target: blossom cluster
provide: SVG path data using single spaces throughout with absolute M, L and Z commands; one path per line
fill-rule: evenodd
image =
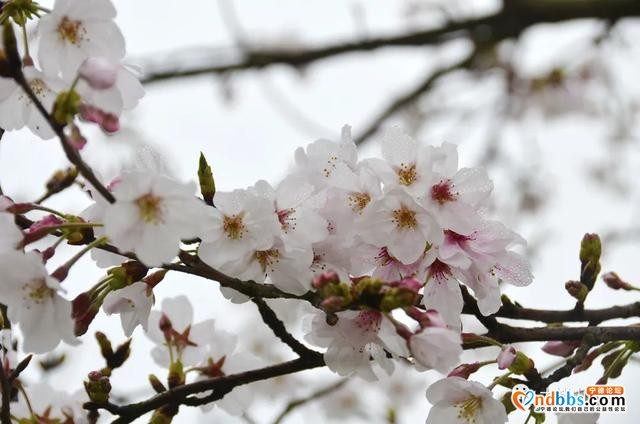
M 529 265 L 513 248 L 525 241 L 501 223 L 486 217 L 486 208 L 493 186 L 484 169 L 459 167 L 457 147 L 449 142 L 436 146 L 421 144 L 399 129 L 391 129 L 382 137 L 382 158 L 360 158 L 348 126 L 344 126 L 340 141 L 321 139 L 295 151 L 295 164 L 286 177 L 275 186 L 261 179 L 252 186 L 227 192 L 211 190 L 197 198 L 198 185 L 150 170 L 123 171 L 105 186 L 114 199 L 105 199 L 96 187 L 88 187 L 94 203 L 77 216 L 57 213 L 36 203 L 18 203 L 0 196 L 0 303 L 7 305 L 7 318 L 21 329 L 24 351 L 41 353 L 53 350 L 61 341 L 77 345 L 99 311 L 119 315 L 125 335 L 129 337 L 139 325 L 156 345 L 151 357 L 169 370 L 169 387 L 186 383 L 185 366 L 202 378 L 221 377 L 258 362 L 236 350 L 236 336 L 217 329 L 212 320 L 192 323 L 193 311 L 185 296 L 163 300 L 161 310 L 153 310 L 155 286 L 164 279 L 169 267 L 196 261 L 238 281 L 267 285 L 291 298 L 313 295 L 319 308 L 305 319 L 308 343 L 324 348 L 325 365 L 340 376 L 356 376 L 371 381 L 393 372 L 395 358 L 405 358 L 418 369 L 449 373 L 458 363 L 462 351 L 461 318 L 464 292 L 470 289 L 483 316 L 497 312 L 501 305 L 500 282 L 524 287 L 533 281 Z M 144 92 L 132 69 L 122 64 L 125 40 L 114 22 L 115 9 L 109 0 L 58 0 L 50 11 L 28 2 L 37 21 L 37 43 L 23 45 L 22 73 L 33 93 L 61 126 L 71 130 L 69 140 L 79 149 L 85 143 L 75 122 L 76 114 L 110 132 L 118 129 L 118 115 L 135 105 Z M 487 388 L 461 378 L 455 369 L 450 377 L 432 386 L 427 395 L 434 403 L 431 421 L 438 422 L 456 411 L 466 419 L 484 413 L 494 422 L 505 422 L 506 414 Z M 54 136 L 53 128 L 15 78 L 0 78 L 0 127 L 9 130 L 26 127 L 44 139 Z M 105 278 L 71 299 L 63 285 L 74 263 L 88 251 L 100 268 L 108 268 Z M 32 245 L 53 234 L 72 245 L 86 245 L 78 254 L 52 271 L 50 263 L 60 242 L 41 250 Z M 216 404 L 230 413 L 242 414 L 250 397 L 245 387 L 237 387 Z M 100 396 L 107 385 L 104 375 L 93 373 L 86 384 L 89 396 Z M 513 348 L 506 346 L 497 361 L 500 367 L 509 368 L 519 358 Z M 247 295 L 228 287 L 221 287 L 222 294 L 236 304 L 250 300 Z M 24 28 L 25 23 L 5 7 L 6 17 Z M 33 222 L 25 214 L 37 211 L 48 213 Z M 76 98 L 72 112 L 59 105 Z
M 116 10 L 110 0 L 57 0 L 52 10 L 45 9 L 34 2 L 10 2 L 2 9 L 2 20 L 20 25 L 25 37 L 21 47 L 24 55 L 22 73 L 30 88 L 47 111 L 51 111 L 60 99 L 73 100 L 73 108 L 77 110 L 83 120 L 96 123 L 107 133 L 119 130 L 118 118 L 123 111 L 133 109 L 144 94 L 136 67 L 122 63 L 126 52 L 124 37 L 114 21 Z M 0 128 L 11 130 L 26 127 L 41 138 L 48 139 L 54 137 L 54 131 L 18 83 L 5 74 L 0 79 Z M 79 149 L 84 145 L 85 141 L 75 123 L 69 122 L 69 137 Z M 34 39 L 28 40 L 26 15 L 38 19 Z

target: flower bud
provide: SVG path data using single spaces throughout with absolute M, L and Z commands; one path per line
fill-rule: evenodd
M 169 390 L 175 387 L 180 386 L 185 384 L 185 376 L 182 363 L 180 361 L 176 361 L 171 364 L 169 368 L 168 382 Z
M 634 286 L 624 281 L 614 272 L 608 272 L 601 276 L 603 280 L 608 287 L 615 290 L 632 290 Z
M 88 374 L 88 380 L 84 382 L 85 389 L 90 400 L 93 402 L 101 404 L 108 402 L 110 392 L 112 388 L 108 377 L 104 376 L 99 371 L 93 371 Z
M 461 364 L 454 368 L 448 375 L 448 377 L 460 377 L 466 379 L 470 378 L 470 375 L 474 373 L 480 369 L 482 365 L 478 362 L 467 364 Z
M 55 194 L 60 192 L 71 186 L 75 181 L 78 175 L 78 171 L 75 167 L 71 167 L 64 170 L 59 170 L 54 173 L 49 179 L 46 183 L 46 189 L 49 194 Z
M 584 302 L 590 290 L 582 283 L 578 281 L 569 281 L 565 283 L 565 288 L 569 294 L 580 302 Z
M 601 242 L 599 236 L 596 234 L 585 234 L 582 240 L 579 257 L 581 262 L 581 270 L 580 281 L 590 290 L 592 289 L 595 283 L 597 276 L 600 271 Z
M 100 305 L 93 302 L 88 292 L 82 292 L 72 302 L 72 310 L 71 317 L 74 321 L 74 332 L 76 336 L 79 336 L 86 333 L 90 324 L 98 313 Z
M 497 358 L 497 362 L 499 370 L 503 370 L 512 366 L 512 365 L 516 359 L 517 353 L 516 349 L 510 345 L 503 345 L 502 349 Z
M 108 89 L 114 86 L 116 82 L 120 66 L 115 64 L 104 58 L 87 58 L 81 65 L 78 71 L 79 77 L 87 82 L 91 88 L 98 90 L 103 90 Z
M 199 165 L 197 174 L 198 176 L 200 186 L 200 190 L 204 200 L 208 205 L 213 205 L 213 200 L 216 190 L 215 181 L 212 174 L 212 170 L 210 166 L 207 162 L 205 157 L 203 153 L 201 152 L 199 160 Z
M 557 356 L 566 357 L 572 355 L 573 351 L 580 345 L 580 341 L 548 341 L 543 345 L 542 350 L 547 353 L 553 355 Z
M 512 362 L 508 369 L 515 374 L 525 375 L 531 370 L 532 370 L 534 366 L 534 362 L 527 356 L 523 353 L 519 351 L 515 352 L 515 357 Z
M 112 370 L 121 367 L 128 358 L 129 358 L 131 350 L 130 348 L 131 338 L 126 341 L 118 346 L 114 353 L 107 360 L 107 366 Z
M 158 377 L 151 373 L 148 377 L 149 382 L 152 387 L 156 393 L 161 393 L 167 391 L 167 389 L 164 385 L 158 378 Z
M 63 91 L 59 93 L 54 103 L 52 117 L 58 124 L 63 126 L 73 121 L 74 117 L 78 114 L 81 102 L 81 96 L 76 92 L 72 90 L 70 91 Z
M 319 290 L 330 284 L 339 284 L 339 277 L 337 273 L 333 271 L 328 271 L 315 276 L 312 284 L 315 289 Z
M 168 271 L 163 269 L 155 272 L 143 278 L 142 281 L 146 283 L 148 285 L 149 289 L 152 289 L 163 280 L 165 276 Z

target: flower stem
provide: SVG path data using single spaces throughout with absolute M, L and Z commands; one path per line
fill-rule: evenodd
M 36 416 L 34 412 L 29 398 L 22 384 L 23 383 L 17 382 L 17 387 L 20 392 L 24 398 L 28 409 L 30 413 L 31 417 L 32 420 L 37 421 Z

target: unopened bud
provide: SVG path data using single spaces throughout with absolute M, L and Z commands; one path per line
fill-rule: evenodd
M 104 90 L 113 87 L 116 82 L 120 66 L 104 58 L 99 58 L 93 57 L 85 60 L 81 65 L 78 71 L 79 77 L 87 82 L 91 88 L 98 90 Z
M 129 358 L 131 350 L 130 347 L 131 339 L 129 339 L 123 343 L 124 344 L 119 345 L 111 357 L 107 361 L 107 365 L 111 370 L 121 367 L 128 358 Z
M 151 373 L 148 377 L 149 382 L 152 387 L 156 393 L 161 393 L 167 391 L 167 389 L 164 385 L 158 378 L 156 375 L 152 374 Z
M 582 283 L 578 281 L 569 281 L 565 283 L 565 288 L 569 294 L 580 302 L 584 302 L 590 290 Z
M 528 373 L 534 366 L 534 362 L 527 356 L 521 351 L 517 351 L 513 360 L 511 364 L 508 368 L 512 373 L 517 374 L 524 375 Z
M 585 234 L 582 240 L 579 257 L 581 262 L 581 270 L 580 281 L 590 290 L 592 289 L 595 283 L 597 276 L 600 271 L 601 242 L 599 236 L 596 234 Z
M 339 277 L 337 273 L 333 271 L 327 271 L 314 277 L 312 285 L 317 290 L 319 290 L 330 284 L 338 284 L 340 281 Z
M 215 181 L 213 177 L 212 170 L 205 157 L 203 153 L 201 152 L 199 160 L 199 165 L 197 174 L 198 176 L 200 186 L 200 190 L 204 200 L 208 205 L 213 205 L 213 201 L 215 194 L 216 190 Z
M 499 370 L 503 370 L 512 366 L 516 359 L 517 353 L 516 349 L 510 345 L 503 345 L 502 349 L 497 358 L 497 362 Z
M 95 333 L 95 337 L 98 343 L 100 348 L 101 354 L 105 360 L 108 360 L 113 354 L 112 344 L 108 338 L 104 333 L 98 331 Z
M 580 341 L 548 341 L 543 345 L 542 350 L 547 353 L 553 355 L 557 356 L 566 357 L 572 355 L 573 351 L 580 346 Z
M 142 279 L 143 282 L 147 284 L 150 289 L 152 289 L 163 280 L 165 276 L 168 271 L 163 269 L 155 272 L 149 275 Z
M 85 389 L 90 400 L 96 403 L 105 403 L 108 401 L 110 392 L 112 388 L 108 377 L 103 376 L 101 372 L 95 371 L 89 373 L 88 380 L 84 382 Z
M 88 292 L 82 292 L 72 302 L 72 310 L 71 317 L 74 321 L 74 332 L 77 337 L 85 333 L 86 333 L 90 324 L 98 313 L 100 305 L 94 303 L 91 298 Z
M 49 179 L 46 184 L 46 188 L 48 193 L 53 194 L 58 193 L 64 190 L 72 185 L 76 179 L 78 175 L 78 171 L 75 167 L 71 167 L 64 170 L 59 170 L 54 173 Z
M 614 272 L 608 272 L 601 276 L 603 280 L 608 287 L 615 290 L 632 290 L 634 286 L 624 281 Z
M 448 375 L 448 377 L 460 377 L 465 379 L 469 379 L 470 375 L 481 369 L 481 365 L 478 361 L 474 363 L 466 364 L 461 364 L 454 368 Z

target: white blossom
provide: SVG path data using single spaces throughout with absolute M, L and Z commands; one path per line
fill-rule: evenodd
M 123 331 L 127 337 L 131 337 L 134 329 L 140 324 L 146 332 L 150 312 L 153 305 L 154 299 L 152 291 L 146 283 L 142 282 L 136 282 L 128 286 L 118 290 L 110 292 L 105 298 L 103 302 L 103 309 L 107 315 L 118 314 L 120 315 Z
M 23 348 L 26 352 L 43 353 L 52 350 L 62 341 L 68 344 L 78 344 L 73 332 L 74 325 L 71 316 L 71 303 L 59 294 L 63 290 L 58 281 L 49 276 L 40 256 L 32 252 L 26 254 L 16 251 L 0 254 L 0 269 L 2 273 L 2 283 L 0 287 L 0 303 L 6 304 L 8 308 L 7 313 L 9 319 L 12 323 L 19 324 L 24 339 Z
M 115 8 L 110 0 L 56 0 L 51 13 L 45 14 L 40 18 L 37 30 L 39 37 L 38 58 L 43 68 L 53 73 L 61 72 L 65 79 L 74 78 L 79 67 L 84 60 L 90 57 L 103 57 L 112 61 L 117 61 L 124 57 L 125 51 L 125 42 L 122 34 L 114 21 L 116 14 Z
M 157 266 L 170 261 L 178 254 L 180 240 L 196 237 L 200 234 L 203 222 L 211 209 L 195 197 L 196 186 L 192 183 L 180 183 L 165 176 L 139 172 L 123 173 L 113 192 L 116 203 L 106 205 L 103 217 L 105 234 L 122 252 L 133 251 L 146 266 Z
M 504 407 L 501 402 L 495 399 L 491 391 L 479 383 L 458 377 L 448 377 L 432 384 L 427 390 L 427 398 L 433 405 L 426 420 L 426 424 L 438 424 L 442 423 L 455 424 L 497 424 L 507 422 L 507 415 Z

